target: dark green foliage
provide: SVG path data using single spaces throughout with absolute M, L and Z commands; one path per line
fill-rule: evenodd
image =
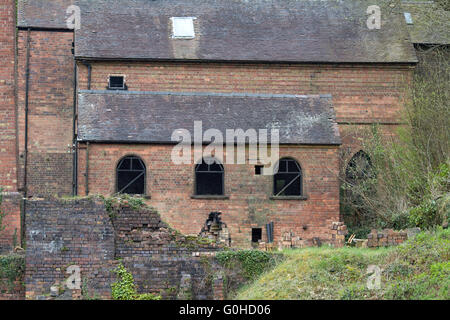
M 114 271 L 119 280 L 111 285 L 112 291 L 112 298 L 115 300 L 160 300 L 161 296 L 149 293 L 141 294 L 137 293 L 136 286 L 134 282 L 134 279 L 131 273 L 127 271 L 125 267 L 121 263 Z
M 418 49 L 419 64 L 415 70 L 412 87 L 406 93 L 402 102 L 405 107 L 402 119 L 406 125 L 399 128 L 395 138 L 387 138 L 375 124 L 371 130 L 362 130 L 355 128 L 355 134 L 361 138 L 363 149 L 371 159 L 371 171 L 355 166 L 351 169 L 356 171 L 349 175 L 347 170 L 342 170 L 341 211 L 350 233 L 355 233 L 360 237 L 365 236 L 370 229 L 389 228 L 400 229 L 416 226 L 428 228 L 445 223 L 449 216 L 450 174 L 450 98 L 450 51 L 445 47 Z M 344 162 L 348 159 L 343 154 Z
M 24 256 L 13 254 L 10 255 L 0 256 L 0 288 L 7 288 L 11 291 L 15 285 L 15 281 L 22 281 L 25 271 L 25 260 Z
M 348 300 L 399 299 L 404 300 L 421 299 L 436 299 L 449 300 L 450 274 L 450 230 L 438 227 L 431 231 L 424 232 L 396 247 L 372 249 L 368 248 L 329 248 L 325 247 L 288 250 L 283 251 L 286 259 L 239 291 L 236 298 L 246 300 L 263 299 L 341 299 Z M 378 266 L 380 271 L 380 288 L 369 289 L 367 283 L 369 275 L 367 271 L 370 264 Z
M 238 267 L 242 269 L 244 277 L 249 280 L 254 279 L 275 265 L 277 260 L 274 254 L 263 251 L 255 250 L 242 250 L 234 251 L 228 250 L 230 251 L 224 251 L 217 253 L 216 258 L 220 264 L 226 268 L 230 268 L 230 269 Z

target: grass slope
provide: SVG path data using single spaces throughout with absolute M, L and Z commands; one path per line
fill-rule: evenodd
M 449 299 L 450 271 L 450 230 L 437 229 L 433 232 L 425 232 L 397 247 L 373 249 L 363 248 L 345 248 L 335 249 L 327 247 L 289 250 L 285 251 L 286 259 L 272 270 L 265 273 L 252 283 L 240 289 L 235 298 L 240 299 L 411 299 Z M 366 270 L 369 265 L 377 265 L 382 269 L 380 289 L 369 290 L 366 285 L 368 277 Z

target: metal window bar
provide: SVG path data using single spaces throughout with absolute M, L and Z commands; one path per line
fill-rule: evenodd
M 140 178 L 144 175 L 145 175 L 146 170 L 145 165 L 141 159 L 137 157 L 124 157 L 119 163 L 117 167 L 117 174 L 120 172 L 140 172 L 140 174 L 129 182 L 126 186 L 119 190 L 118 193 L 121 193 L 129 187 Z M 122 166 L 124 161 L 130 161 L 130 165 L 129 169 L 120 169 Z M 137 169 L 133 169 L 133 163 L 134 161 L 138 161 L 140 165 L 141 168 Z M 144 185 L 144 189 L 145 191 L 145 187 Z
M 292 159 L 281 159 L 278 164 L 277 173 L 298 173 L 294 178 L 277 193 L 276 192 L 275 196 L 279 196 L 280 195 L 291 185 L 299 178 L 301 179 L 302 172 L 298 162 Z M 289 168 L 289 163 L 293 163 L 292 162 L 294 163 L 298 171 L 290 171 Z M 280 166 L 283 162 L 284 164 L 285 168 L 284 172 L 279 170 Z M 301 188 L 300 190 L 300 196 L 301 194 Z
M 217 173 L 221 175 L 221 193 L 219 194 L 224 194 L 225 190 L 224 174 L 224 169 L 223 164 L 219 163 L 217 159 L 211 159 L 213 160 L 209 165 L 205 159 L 202 159 L 202 162 L 196 165 L 195 174 L 196 172 L 195 193 L 199 195 L 198 184 L 198 178 L 197 174 L 200 173 Z M 210 167 L 214 165 L 217 166 L 221 169 L 219 170 L 212 170 Z M 207 166 L 206 170 L 204 170 L 200 169 L 201 165 L 202 167 L 203 165 Z

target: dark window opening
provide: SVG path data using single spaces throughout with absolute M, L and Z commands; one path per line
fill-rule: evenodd
M 374 212 L 365 205 L 365 200 L 359 190 L 365 190 L 364 193 L 375 193 L 377 184 L 371 179 L 376 177 L 372 162 L 368 154 L 361 150 L 359 150 L 349 161 L 345 170 L 345 179 L 344 186 L 346 187 L 341 189 L 341 197 L 340 201 L 341 205 L 341 212 L 343 212 L 343 218 L 345 223 L 359 230 L 363 230 L 365 226 L 376 220 Z
M 252 242 L 260 242 L 258 241 L 262 240 L 262 229 L 260 228 L 252 228 Z
M 224 168 L 217 160 L 213 158 L 203 159 L 201 163 L 196 165 L 195 171 L 196 179 L 196 195 L 224 195 Z
M 124 76 L 110 76 L 109 79 L 108 89 L 115 90 L 125 90 L 126 88 Z
M 122 159 L 119 163 L 117 167 L 117 193 L 134 194 L 145 194 L 145 190 L 146 170 L 145 166 L 142 160 L 138 157 L 129 156 Z
M 360 181 L 373 177 L 374 173 L 373 174 L 373 169 L 370 157 L 363 151 L 361 150 L 354 155 L 349 162 L 346 169 L 346 178 L 347 182 L 353 183 L 357 183 Z
M 275 170 L 274 181 L 274 196 L 302 196 L 302 173 L 299 163 L 293 159 L 285 158 L 279 160 L 278 166 Z
M 255 175 L 262 175 L 263 167 L 265 166 L 260 165 L 256 165 L 255 168 Z

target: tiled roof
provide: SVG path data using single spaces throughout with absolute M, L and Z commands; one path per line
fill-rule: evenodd
M 78 140 L 83 141 L 137 143 L 172 143 L 172 133 L 178 129 L 186 129 L 193 134 L 194 121 L 202 121 L 203 131 L 211 128 L 220 130 L 225 137 L 227 129 L 259 130 L 268 129 L 269 137 L 271 129 L 279 129 L 280 144 L 300 144 L 337 145 L 341 142 L 330 95 L 320 95 L 301 96 L 293 95 L 198 93 L 158 92 L 96 91 L 81 90 L 78 95 Z
M 320 0 L 184 0 L 156 1 L 144 0 L 20 0 L 18 26 L 66 28 L 66 7 L 74 2 L 81 7 L 81 29 L 76 32 L 76 57 L 87 59 L 121 59 L 243 61 L 294 62 L 401 63 L 415 63 L 416 58 L 412 44 L 408 40 L 408 35 L 401 8 L 391 7 L 393 1 L 381 0 Z M 195 39 L 188 40 L 172 39 L 171 17 L 189 17 L 195 17 Z M 381 29 L 369 30 L 367 8 L 375 4 L 380 5 L 382 21 Z

